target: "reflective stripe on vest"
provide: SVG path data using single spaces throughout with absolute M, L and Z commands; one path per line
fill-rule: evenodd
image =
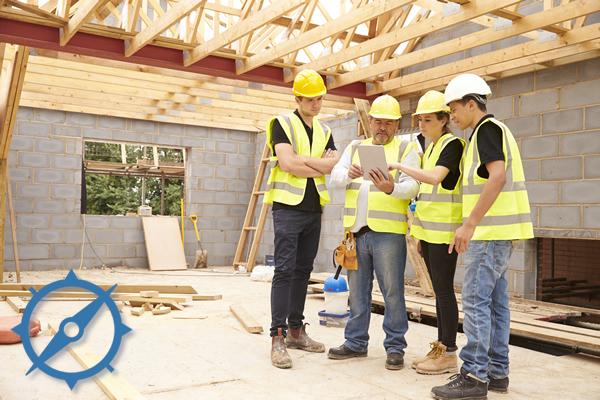
M 505 160 L 506 181 L 501 191 L 496 199 L 476 228 L 472 240 L 512 240 L 533 238 L 533 233 L 528 196 L 524 179 L 524 173 L 519 150 L 516 141 L 507 126 L 493 118 L 489 118 L 479 124 L 471 139 L 465 160 L 465 168 L 467 172 L 463 178 L 463 219 L 468 218 L 476 204 L 487 180 L 477 175 L 477 170 L 481 164 L 477 147 L 477 137 L 480 126 L 489 121 L 500 127 L 502 131 L 503 149 Z
M 272 155 L 269 160 L 270 171 L 264 198 L 264 202 L 268 204 L 278 202 L 290 205 L 297 205 L 303 200 L 307 183 L 307 178 L 293 175 L 282 170 L 279 165 L 272 141 L 272 129 L 275 119 L 279 122 L 286 135 L 295 154 L 302 156 L 321 157 L 331 136 L 331 130 L 326 126 L 321 124 L 317 118 L 313 118 L 313 134 L 312 145 L 304 128 L 304 124 L 298 116 L 294 113 L 287 115 L 282 115 L 270 120 L 267 125 L 266 139 Z M 313 178 L 320 200 L 321 205 L 327 204 L 330 200 L 324 175 Z
M 405 234 L 407 230 L 407 218 L 408 200 L 394 198 L 382 192 L 374 185 L 370 183 L 368 194 L 367 224 L 373 231 L 382 232 Z M 363 182 L 362 176 L 346 185 L 346 198 L 344 212 L 344 227 L 347 229 L 353 226 L 356 220 L 356 209 L 358 198 L 358 194 Z M 407 141 L 402 141 L 395 137 L 393 145 L 394 156 L 390 155 L 391 148 L 385 148 L 387 161 L 402 161 L 415 148 Z M 372 139 L 366 139 L 362 141 L 356 141 L 351 144 L 350 154 L 351 162 L 360 164 L 360 160 L 356 156 L 356 151 L 359 144 L 372 144 Z M 400 173 L 395 171 L 394 182 L 399 182 Z
M 460 176 L 453 190 L 444 189 L 441 182 L 435 185 L 421 183 L 415 213 L 411 227 L 411 235 L 418 239 L 437 244 L 446 244 L 452 241 L 455 231 L 462 223 L 462 202 Z M 446 133 L 440 137 L 436 143 L 431 143 L 424 153 L 423 164 L 423 169 L 430 171 L 435 167 L 441 154 L 448 144 L 455 140 L 463 142 L 463 156 L 464 154 L 464 141 L 450 133 Z

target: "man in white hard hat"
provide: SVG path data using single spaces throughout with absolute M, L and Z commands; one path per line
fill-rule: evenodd
M 464 399 L 487 399 L 487 391 L 508 392 L 510 319 L 507 275 L 508 263 L 513 247 L 513 240 L 533 238 L 533 231 L 521 157 L 517 144 L 509 128 L 486 111 L 486 101 L 492 90 L 482 78 L 473 74 L 462 74 L 451 80 L 445 91 L 445 102 L 449 105 L 453 121 L 463 130 L 469 128 L 473 129 L 464 160 L 462 181 L 463 201 L 463 222 L 449 246 L 449 253 L 454 249 L 459 253 L 465 253 L 465 274 L 462 290 L 462 302 L 464 314 L 463 330 L 468 339 L 460 354 L 463 364 L 461 370 L 449 384 L 432 388 L 432 396 L 437 399 L 449 400 Z
M 367 356 L 373 280 L 375 274 L 384 299 L 385 307 L 383 326 L 386 336 L 384 343 L 387 355 L 385 369 L 400 370 L 404 364 L 405 334 L 408 328 L 404 291 L 404 272 L 406 256 L 407 211 L 410 199 L 414 198 L 418 191 L 418 181 L 396 170 L 392 171 L 370 170 L 369 179 L 363 179 L 363 172 L 357 150 L 358 144 L 382 146 L 387 162 L 401 162 L 414 167 L 420 166 L 420 158 L 416 150 L 417 144 L 395 137 L 401 116 L 399 102 L 391 96 L 383 95 L 374 100 L 369 112 L 369 125 L 372 138 L 352 142 L 346 149 L 331 173 L 331 184 L 345 187 L 344 229 L 355 233 L 358 265 L 358 270 L 348 272 L 350 291 L 350 317 L 345 328 L 345 342 L 338 347 L 329 349 L 328 358 L 337 360 Z

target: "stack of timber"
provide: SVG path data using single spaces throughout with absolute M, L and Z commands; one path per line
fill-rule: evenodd
M 600 331 L 596 330 L 550 322 L 559 318 L 599 314 L 597 310 L 579 307 L 556 304 L 511 297 L 510 302 L 511 322 L 510 329 L 511 335 L 559 345 L 569 347 L 575 351 L 596 354 L 600 354 Z M 407 310 L 413 310 L 413 315 L 423 315 L 436 318 L 435 298 L 425 297 L 419 294 L 420 288 L 409 286 L 405 286 L 405 296 Z M 323 292 L 323 282 L 331 274 L 323 273 L 313 273 L 310 280 L 312 284 L 308 286 L 315 292 Z M 372 304 L 384 306 L 383 295 L 375 288 L 372 294 Z M 457 298 L 459 309 L 459 320 L 461 324 L 464 317 L 462 309 L 461 296 L 457 292 Z

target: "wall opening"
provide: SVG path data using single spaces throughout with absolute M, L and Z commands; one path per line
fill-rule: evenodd
M 154 215 L 180 215 L 180 199 L 184 197 L 185 157 L 185 149 L 181 148 L 143 144 L 124 143 L 86 140 L 84 144 L 81 208 L 81 214 L 104 215 L 128 215 L 137 214 L 138 206 L 150 206 Z

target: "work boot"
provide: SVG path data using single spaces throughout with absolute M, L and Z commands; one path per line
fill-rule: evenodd
M 502 378 L 494 378 L 490 376 L 488 376 L 489 380 L 488 386 L 488 390 L 491 391 L 499 393 L 508 393 L 509 379 L 508 377 Z
M 437 347 L 437 346 L 442 343 L 439 341 L 435 341 L 430 343 L 430 347 L 431 347 L 430 351 L 427 353 L 425 357 L 422 357 L 413 361 L 411 365 L 411 368 L 416 369 L 416 366 L 420 363 L 421 363 L 430 359 L 436 351 Z
M 442 400 L 487 400 L 487 383 L 475 378 L 469 373 L 462 368 L 459 373 L 454 375 L 449 378 L 452 381 L 445 385 L 432 388 L 431 394 L 435 399 Z
M 349 348 L 343 344 L 341 346 L 329 349 L 328 356 L 329 359 L 340 360 L 359 357 L 367 357 L 367 350 L 360 352 L 354 351 Z
M 402 369 L 404 365 L 403 354 L 397 353 L 388 353 L 386 359 L 385 368 L 389 370 L 398 370 Z
M 441 343 L 439 343 L 434 352 L 430 358 L 420 363 L 416 367 L 416 372 L 421 374 L 434 375 L 448 373 L 456 373 L 458 370 L 458 361 L 455 351 L 449 354 L 447 351 L 447 347 Z
M 307 335 L 306 331 L 306 327 L 307 323 L 298 328 L 289 328 L 288 335 L 285 341 L 287 347 L 291 349 L 298 349 L 310 352 L 321 353 L 325 352 L 325 348 L 324 344 L 316 341 L 312 339 Z
M 292 362 L 291 358 L 286 350 L 285 339 L 282 328 L 278 328 L 277 335 L 272 337 L 271 360 L 274 367 L 285 369 L 292 367 Z

